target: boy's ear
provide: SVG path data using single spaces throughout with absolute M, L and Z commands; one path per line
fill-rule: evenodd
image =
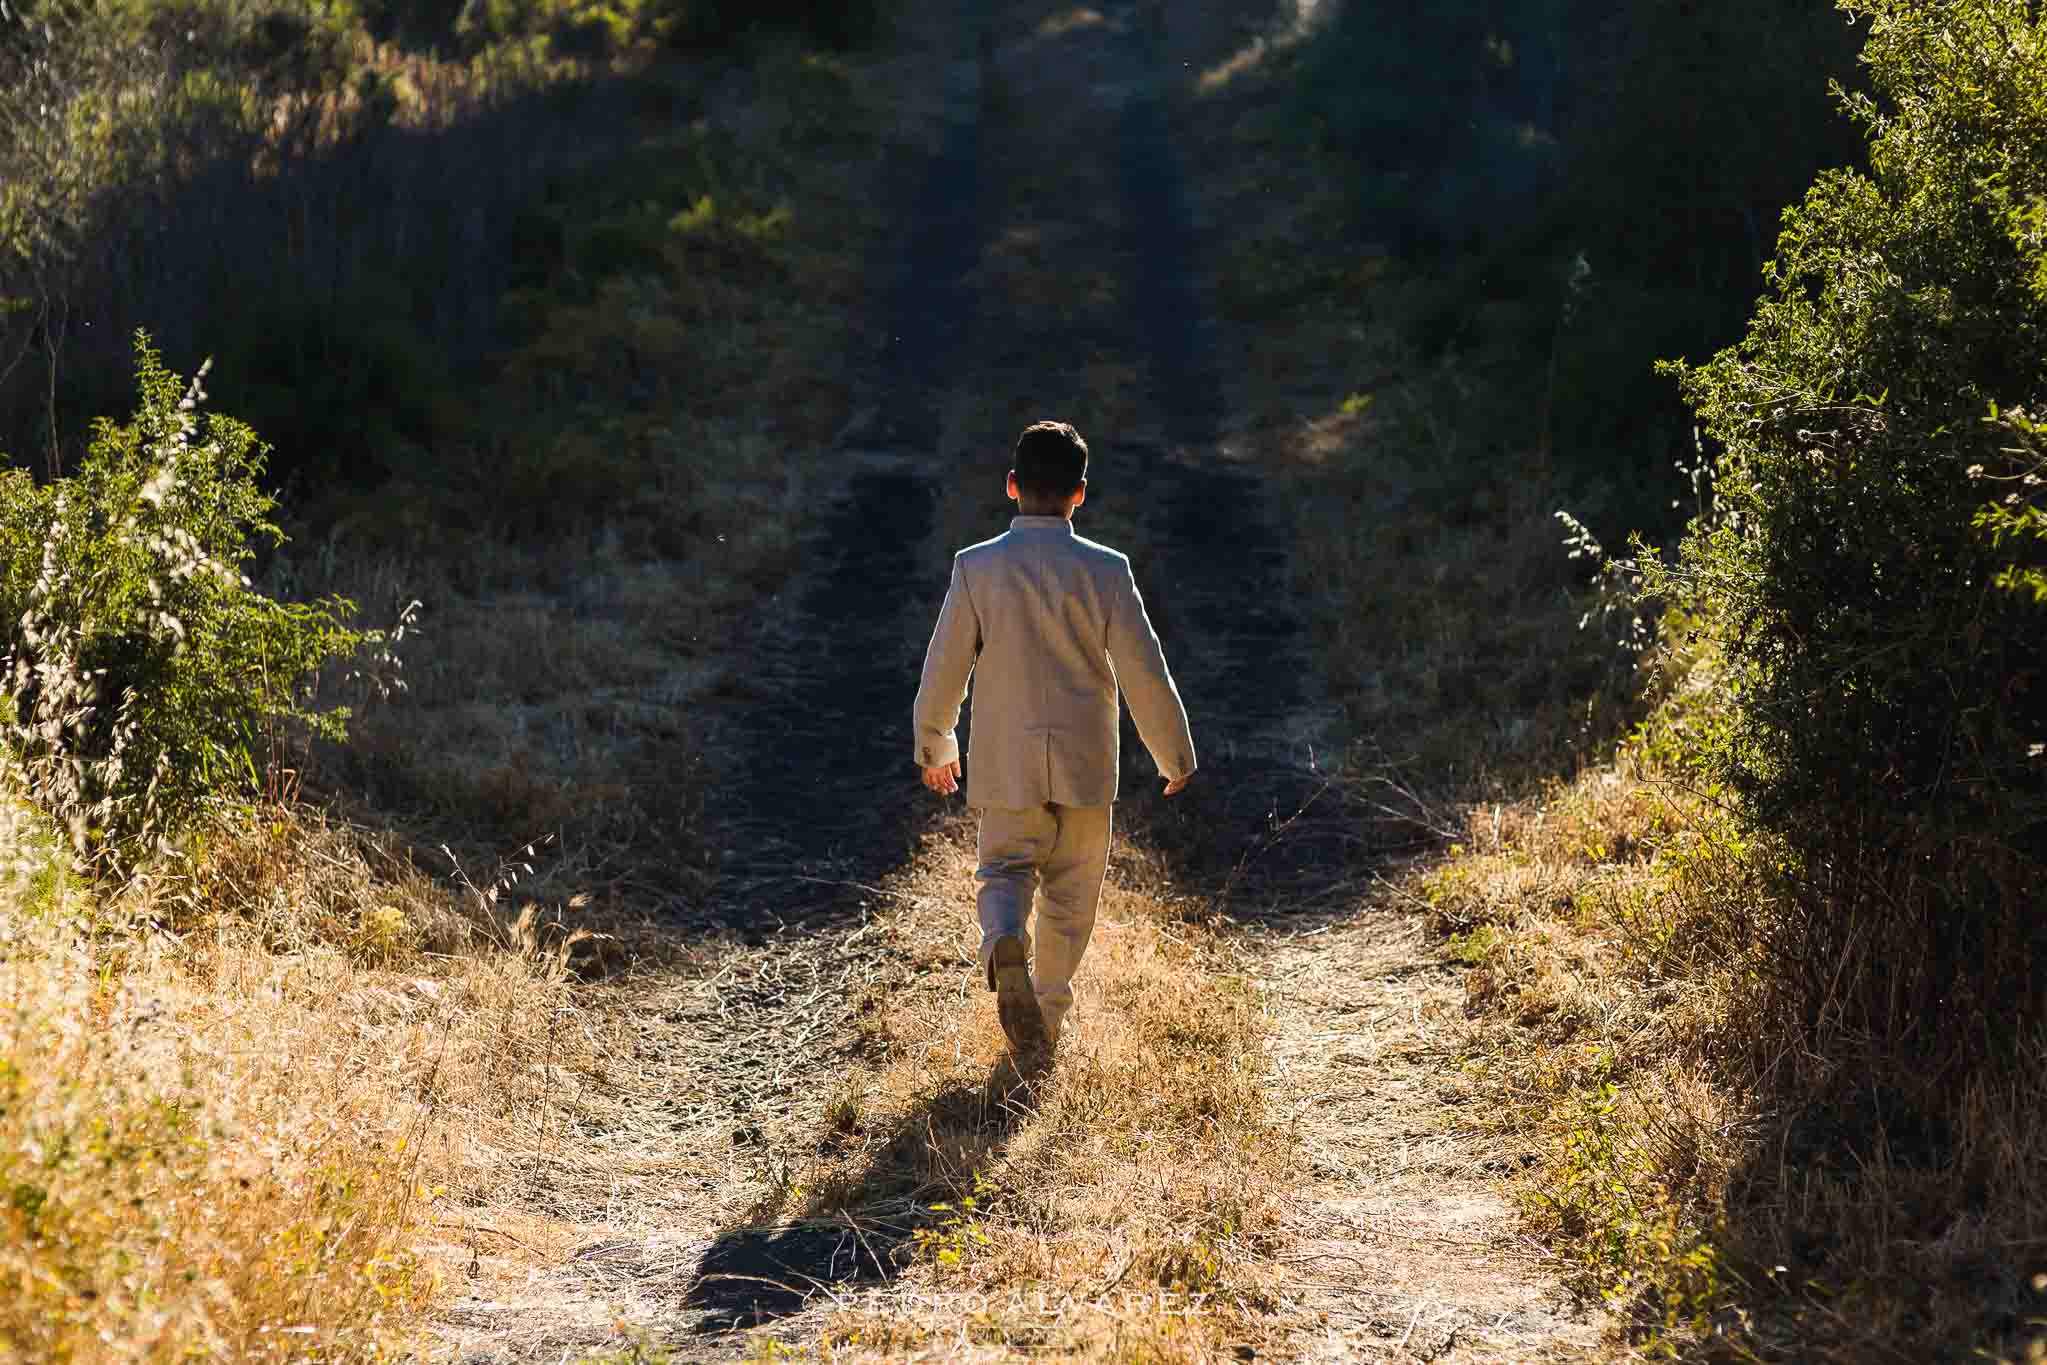
M 1087 481 L 1083 478 L 1076 493 L 1073 497 L 1072 506 L 1077 507 L 1085 502 L 1087 494 Z
M 1021 497 L 1017 482 L 1015 472 L 1012 468 L 1008 473 L 1006 481 L 1006 494 L 1012 501 Z

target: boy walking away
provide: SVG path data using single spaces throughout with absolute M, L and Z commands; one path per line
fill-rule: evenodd
M 975 679 L 966 801 L 981 812 L 977 860 L 980 962 L 1009 1042 L 1022 1053 L 1055 1043 L 1073 999 L 1071 980 L 1089 941 L 1106 869 L 1113 802 L 1119 793 L 1118 685 L 1171 796 L 1183 790 L 1197 766 L 1187 716 L 1124 554 L 1075 535 L 1071 516 L 1086 498 L 1087 446 L 1072 425 L 1041 421 L 1021 433 L 1006 487 L 1019 512 L 1007 533 L 959 552 L 927 654 L 914 707 L 915 757 L 927 788 L 944 796 L 958 792 L 962 766 L 955 732 L 970 676 Z M 1031 965 L 1033 897 L 1037 900 L 1035 966 Z

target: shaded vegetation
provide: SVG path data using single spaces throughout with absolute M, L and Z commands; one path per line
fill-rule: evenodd
M 1691 450 L 1690 419 L 1652 365 L 1663 356 L 1708 353 L 1734 339 L 1757 292 L 1779 213 L 1821 167 L 1855 160 L 1859 145 L 1825 93 L 1829 75 L 1854 80 L 1855 30 L 1821 0 L 1743 0 L 1719 5 L 1650 0 L 1619 6 L 1559 0 L 1466 0 L 1422 7 L 1352 0 L 1287 52 L 1290 92 L 1265 115 L 1300 138 L 1328 184 L 1327 228 L 1364 248 L 1379 243 L 1411 269 L 1393 319 L 1424 357 L 1452 355 L 1487 384 L 1456 420 L 1475 442 L 1512 444 L 1556 465 L 1591 500 L 1595 523 L 1612 532 L 1668 521 L 1667 468 Z M 1300 278 L 1301 289 L 1353 294 L 1374 282 L 1327 256 L 1336 273 Z
M 1745 338 L 1702 366 L 1668 366 L 1710 444 L 1694 488 L 1702 500 L 1674 559 L 1638 542 L 1608 579 L 1660 627 L 1654 710 L 1612 762 L 1510 813 L 1475 819 L 1445 865 L 1411 883 L 1465 962 L 1481 1043 L 1512 1099 L 1505 1129 L 1541 1139 L 1542 1176 L 1527 1189 L 1531 1219 L 1572 1258 L 1580 1287 L 1624 1308 L 1639 1340 L 1664 1353 L 1791 1360 L 2035 1358 L 2041 1350 L 2038 1237 L 2047 1167 L 2038 1137 L 2044 807 L 2038 410 L 2047 384 L 2041 170 L 2047 151 L 2047 22 L 2032 5 L 1850 0 L 1841 7 L 1862 26 L 1867 94 L 1835 90 L 1869 140 L 1868 171 L 1823 170 L 1783 222 Z
M 219 397 L 277 444 L 271 478 L 319 493 L 375 488 L 395 478 L 440 490 L 447 510 L 465 464 L 509 465 L 514 486 L 529 485 L 527 441 L 555 445 L 577 397 L 576 377 L 532 373 L 564 353 L 607 373 L 644 364 L 646 350 L 715 361 L 716 339 L 677 331 L 588 339 L 578 313 L 639 276 L 741 299 L 788 213 L 774 166 L 744 161 L 701 120 L 722 79 L 761 66 L 821 138 L 835 133 L 844 77 L 775 35 L 844 43 L 872 34 L 875 14 L 858 6 L 691 4 L 618 16 L 566 5 L 478 11 L 207 3 L 170 7 L 46 5 L 10 25 L 0 55 L 0 426 L 48 476 L 76 461 L 90 417 L 115 407 L 126 378 L 125 336 L 146 325 L 174 359 L 216 357 Z M 525 507 L 544 519 L 573 526 L 626 479 L 617 469 L 565 505 L 556 495 L 581 479 L 543 478 Z M 520 360 L 550 419 L 535 432 L 535 405 L 490 387 Z M 412 53 L 377 41 L 410 34 Z
M 1471 1048 L 1501 1098 L 1498 1134 L 1528 1147 L 1527 1213 L 1585 1294 L 1609 1301 L 1636 1349 L 1699 1360 L 2030 1359 L 2047 1347 L 2047 1268 L 2038 1253 L 2047 1161 L 2038 1139 L 2042 857 L 2042 429 L 2043 18 L 2034 4 L 1851 4 L 1396 7 L 1357 2 L 1211 69 L 1198 102 L 1226 116 L 1246 184 L 1224 188 L 1220 304 L 1246 331 L 1244 382 L 1252 438 L 1293 455 L 1302 589 L 1317 596 L 1332 684 L 1383 763 L 1441 802 L 1444 857 L 1397 882 L 1398 903 L 1425 905 L 1470 990 Z M 1629 529 L 1685 541 L 1667 557 L 1640 543 L 1591 596 L 1573 562 Z M 1584 514 L 1563 548 L 1537 526 L 1560 505 Z M 1659 376 L 1659 359 L 1715 355 Z
M 1975 2 L 1927 8 L 1885 0 L 1849 4 L 1871 27 L 1865 59 L 1878 91 L 1849 105 L 1871 138 L 1871 174 L 1827 173 L 1790 214 L 1747 338 L 1703 367 L 1679 370 L 1686 396 L 1720 445 L 1714 513 L 1694 524 L 1675 568 L 1653 567 L 1645 589 L 1689 607 L 1724 653 L 1738 709 L 1698 760 L 1740 795 L 1749 818 L 1782 836 L 1796 856 L 1790 900 L 1800 914 L 1774 965 L 1804 1023 L 1866 1043 L 1905 1067 L 1934 1114 L 1973 1067 L 2030 1046 L 2047 978 L 2047 930 L 2036 910 L 2047 871 L 2047 698 L 2040 601 L 2041 541 L 2025 528 L 2042 503 L 2031 419 L 2047 400 L 2047 20 L 2021 6 Z

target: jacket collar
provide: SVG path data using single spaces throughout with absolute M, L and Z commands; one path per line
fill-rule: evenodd
M 1030 530 L 1057 530 L 1073 536 L 1074 532 L 1070 519 L 1059 516 L 1018 515 L 1012 518 L 1011 531 Z

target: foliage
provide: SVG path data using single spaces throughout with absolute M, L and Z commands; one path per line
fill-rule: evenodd
M 2036 604 L 2047 603 L 2047 569 L 2040 564 L 2036 542 L 2047 540 L 2047 510 L 2039 492 L 2047 475 L 2047 428 L 2019 408 L 1993 416 L 2015 444 L 1998 448 L 1999 466 L 1997 472 L 1973 465 L 1968 472 L 1972 479 L 1989 480 L 1993 490 L 2009 490 L 1977 509 L 1975 527 L 1987 536 L 1995 552 L 2012 560 L 2002 566 L 1993 582 L 2002 589 L 2027 593 Z M 2034 288 L 2047 296 L 2047 276 L 2043 276 Z
M 669 41 L 685 47 L 723 46 L 760 29 L 793 30 L 829 47 L 846 48 L 873 39 L 879 26 L 880 12 L 877 0 L 656 0 L 657 30 Z
M 977 1248 L 990 1246 L 993 1240 L 980 1226 L 991 1216 L 991 1206 L 999 1202 L 1004 1192 L 983 1171 L 975 1170 L 971 1178 L 972 1193 L 960 1195 L 957 1203 L 942 1201 L 927 1205 L 928 1221 L 912 1230 L 913 1245 L 919 1253 L 930 1256 L 941 1266 L 956 1267 Z
M 880 26 L 878 0 L 484 0 L 480 4 L 464 6 L 452 26 L 471 40 L 497 41 L 532 34 L 546 34 L 556 52 L 583 57 L 608 55 L 648 40 L 690 51 L 729 50 L 765 34 L 787 34 L 831 49 L 846 49 L 874 39 Z M 437 21 L 446 24 L 442 4 L 429 0 L 414 5 L 415 14 L 394 3 L 381 23 L 402 26 L 411 32 L 430 31 Z
M 205 394 L 167 371 L 143 334 L 136 341 L 139 405 L 129 424 L 102 420 L 75 475 L 40 487 L 22 470 L 0 475 L 0 619 L 7 621 L 7 699 L 13 710 L 1 732 L 14 778 L 67 829 L 79 852 L 123 863 L 187 830 L 225 796 L 255 787 L 266 741 L 286 722 L 305 722 L 321 733 L 338 734 L 346 712 L 313 710 L 307 683 L 322 665 L 378 638 L 344 626 L 352 605 L 338 598 L 310 605 L 275 601 L 253 588 L 243 571 L 254 555 L 250 538 L 280 539 L 258 481 L 267 451 L 250 428 L 232 418 L 198 411 Z
M 468 148 L 459 177 L 433 165 L 401 114 L 396 80 L 362 61 L 361 36 L 345 6 L 263 8 L 230 0 L 198 0 L 184 5 L 52 5 L 46 20 L 15 35 L 19 52 L 0 61 L 0 279 L 0 295 L 17 306 L 0 312 L 0 426 L 34 451 L 52 475 L 74 458 L 90 417 L 120 401 L 127 377 L 126 336 L 147 325 L 173 355 L 214 343 L 234 381 L 233 404 L 287 449 L 359 474 L 388 458 L 393 433 L 419 441 L 439 433 L 421 414 L 446 368 L 447 346 L 476 346 L 482 333 L 476 308 L 426 309 L 422 286 L 431 279 L 486 300 L 503 248 L 478 229 L 550 165 L 543 151 L 517 169 Z M 412 73 L 410 97 L 473 121 L 491 107 L 516 108 L 516 92 L 539 76 L 512 58 L 478 61 L 459 81 L 429 70 Z M 343 419 L 368 428 L 363 448 L 325 456 Z
M 1655 1160 L 1656 1144 L 1644 1136 L 1644 1116 L 1631 1110 L 1634 1097 L 1607 1076 L 1612 1058 L 1596 1050 L 1584 1081 L 1565 1098 L 1550 1183 L 1530 1196 L 1570 1249 L 1569 1276 L 1576 1289 L 1632 1314 L 1636 1332 L 1650 1340 L 1654 1356 L 1669 1352 L 1672 1339 L 1705 1326 L 1707 1317 L 1730 1297 L 1727 1272 L 1705 1229 L 1692 1225 L 1691 1211 L 1672 1195 Z
M 1986 1 L 1843 0 L 1870 29 L 1864 60 L 1882 98 L 1843 96 L 1871 139 L 1871 173 L 1826 172 L 1790 213 L 1746 339 L 1701 367 L 1673 366 L 1719 455 L 1716 515 L 1694 522 L 1674 568 L 1648 563 L 1647 592 L 1690 604 L 1718 639 L 1738 709 L 1705 758 L 1760 824 L 1781 834 L 1795 855 L 1795 938 L 1776 964 L 1812 1023 L 1905 1055 L 1968 1064 L 2005 1050 L 2042 1005 L 2047 933 L 2036 904 L 2047 866 L 2047 644 L 2038 597 L 2044 567 L 2035 413 L 2047 399 L 2047 249 L 2039 229 L 2047 169 L 2047 23 L 2035 6 Z M 1937 1065 L 1916 1073 L 1922 1082 L 1950 1079 Z

